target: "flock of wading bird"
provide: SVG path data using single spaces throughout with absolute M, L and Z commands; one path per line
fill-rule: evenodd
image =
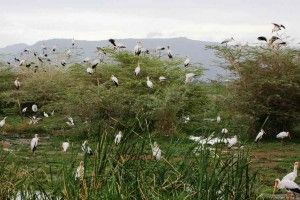
M 33 58 L 29 59 L 23 59 L 15 57 L 12 61 L 7 61 L 8 66 L 12 66 L 13 62 L 19 66 L 24 66 L 28 68 L 33 68 L 34 72 L 38 70 L 40 66 L 47 62 L 49 66 L 52 61 L 49 56 L 57 51 L 57 45 L 50 48 L 43 44 L 41 47 L 41 53 L 36 52 L 26 48 L 21 52 L 20 57 L 33 53 Z M 298 162 L 295 162 L 293 171 L 282 178 L 282 180 L 278 179 L 275 180 L 274 188 L 274 192 L 278 189 L 286 189 L 288 192 L 288 198 L 291 199 L 291 193 L 300 193 L 300 187 L 294 182 L 297 177 L 297 170 L 299 166 Z M 230 138 L 224 138 L 214 137 L 214 133 L 207 138 L 201 137 L 191 136 L 188 138 L 202 145 L 212 145 L 222 143 L 227 144 L 229 149 L 239 143 L 236 135 Z M 278 32 L 285 28 L 285 26 L 281 24 L 273 23 L 272 34 L 275 33 L 272 37 L 268 38 L 264 36 L 259 36 L 257 40 L 266 42 L 268 47 L 274 49 L 278 49 L 282 46 L 288 44 L 280 38 Z M 103 61 L 103 57 L 107 54 L 106 49 L 102 47 L 96 47 L 98 55 L 95 59 L 84 58 L 82 62 L 89 65 L 85 71 L 89 74 L 93 74 L 97 66 Z M 142 42 L 138 41 L 133 50 L 135 55 L 138 56 L 150 54 L 150 50 L 143 47 Z M 156 48 L 154 51 L 160 58 L 165 50 L 168 59 L 172 59 L 174 56 L 169 46 L 165 47 L 161 46 Z M 156 160 L 160 160 L 162 157 L 162 152 L 157 142 L 154 142 L 151 146 L 153 156 Z M 114 50 L 121 50 L 126 48 L 126 46 L 114 39 L 108 39 L 109 42 Z M 39 139 L 38 134 L 35 134 L 30 143 L 30 148 L 34 155 L 38 146 Z M 89 145 L 87 139 L 80 145 L 83 152 L 88 155 L 93 155 L 93 151 Z M 83 177 L 84 169 L 84 162 L 81 161 L 75 173 L 75 179 L 79 179 Z M 76 45 L 76 41 L 73 39 L 71 44 L 71 48 L 66 49 L 64 52 L 67 60 L 72 56 L 72 51 Z M 286 131 L 282 131 L 275 136 L 283 141 L 284 138 L 290 138 L 290 133 Z M 187 73 L 185 79 L 185 83 L 188 84 L 192 83 L 196 75 L 193 73 Z M 118 131 L 113 142 L 117 145 L 121 142 L 123 135 L 122 131 Z M 29 124 L 37 124 L 42 118 L 42 116 L 38 117 L 35 116 L 29 117 Z M 255 142 L 259 142 L 266 133 L 262 128 L 255 138 Z M 66 153 L 70 146 L 69 141 L 64 141 L 62 144 L 62 150 Z M 118 87 L 119 85 L 119 80 L 115 75 L 111 75 L 111 80 L 114 85 Z M 71 127 L 75 125 L 73 118 L 70 115 L 67 119 L 66 124 Z M 147 76 L 146 83 L 147 87 L 151 89 L 154 85 L 149 76 Z M 135 76 L 139 76 L 141 69 L 139 61 L 134 71 Z M 18 91 L 22 85 L 18 77 L 14 82 L 15 87 Z M 188 67 L 191 65 L 189 56 L 185 58 L 183 65 L 184 67 Z M 227 45 L 235 40 L 231 38 L 221 42 L 222 45 Z M 54 110 L 50 113 L 43 112 L 43 117 L 47 118 L 54 115 Z M 34 114 L 38 112 L 38 106 L 34 103 L 31 108 Z M 7 116 L 0 121 L 0 128 L 4 128 Z M 64 67 L 69 63 L 63 58 L 60 62 L 61 67 Z M 216 119 L 203 119 L 205 120 L 221 122 L 221 117 L 218 115 Z M 221 133 L 226 135 L 229 132 L 227 128 L 222 128 Z M 164 76 L 160 76 L 158 81 L 162 82 L 168 79 Z M 184 116 L 184 122 L 187 123 L 190 121 L 190 116 Z M 28 111 L 28 107 L 24 107 L 20 112 L 25 113 Z M 102 58 L 98 58 L 100 54 Z

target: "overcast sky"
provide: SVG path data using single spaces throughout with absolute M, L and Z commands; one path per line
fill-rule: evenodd
M 272 22 L 283 23 L 288 28 L 283 32 L 284 36 L 289 35 L 294 42 L 300 42 L 300 30 L 299 26 L 300 16 L 300 0 L 121 0 L 4 0 L 0 0 L 0 47 L 16 43 L 23 43 L 32 44 L 40 40 L 55 38 L 72 38 L 86 40 L 98 40 L 112 38 L 134 38 L 157 37 L 187 37 L 193 39 L 209 41 L 221 41 L 225 38 L 233 36 L 236 40 L 254 42 L 257 36 L 262 35 L 271 36 Z

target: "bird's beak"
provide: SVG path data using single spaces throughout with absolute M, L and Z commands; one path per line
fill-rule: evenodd
M 273 193 L 274 195 L 277 189 L 277 182 L 274 183 Z

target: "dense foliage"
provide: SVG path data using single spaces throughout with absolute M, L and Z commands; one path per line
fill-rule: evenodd
M 246 119 L 245 122 L 250 126 L 249 133 L 256 133 L 263 125 L 267 130 L 273 134 L 283 131 L 287 131 L 299 133 L 300 93 L 300 65 L 299 52 L 289 48 L 279 49 L 273 49 L 265 47 L 237 46 L 233 46 L 219 47 L 213 47 L 221 58 L 225 59 L 224 67 L 232 72 L 232 79 L 225 84 L 229 91 L 228 96 L 223 107 L 227 107 L 233 115 L 241 115 Z

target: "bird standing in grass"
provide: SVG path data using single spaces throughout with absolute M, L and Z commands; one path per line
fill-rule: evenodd
M 237 144 L 238 140 L 237 141 L 237 136 L 235 135 L 234 137 L 230 138 L 227 139 L 228 143 L 228 148 L 230 148 L 235 145 Z
M 134 71 L 135 75 L 138 76 L 139 75 L 141 70 L 139 61 L 138 64 Z
M 219 114 L 216 119 L 217 123 L 220 123 L 221 122 L 221 118 Z
M 72 126 L 76 125 L 74 123 L 74 121 L 72 117 L 67 117 L 68 121 L 67 122 L 66 121 L 67 125 Z
M 257 135 L 255 139 L 255 142 L 257 142 L 262 139 L 262 138 L 265 133 L 265 132 L 262 128 L 259 133 Z
M 188 57 L 187 56 L 184 62 L 184 67 L 188 67 L 190 64 L 190 58 Z
M 14 84 L 17 90 L 19 90 L 19 89 L 21 85 L 21 84 L 18 77 L 17 77 L 15 81 L 14 80 Z
M 38 108 L 36 104 L 33 104 L 32 106 L 32 110 L 33 112 L 37 112 L 38 110 Z
M 299 163 L 297 162 L 295 162 L 294 165 L 293 171 L 288 174 L 282 178 L 282 180 L 286 180 L 295 181 L 297 177 L 297 171 L 299 167 Z
M 0 128 L 1 128 L 5 125 L 6 121 L 6 118 L 8 117 L 4 117 L 0 122 Z
M 75 175 L 75 180 L 81 179 L 82 180 L 84 176 L 84 162 L 82 161 L 80 161 L 80 164 L 77 168 Z
M 274 187 L 273 194 L 275 194 L 276 190 L 279 189 L 285 189 L 289 191 L 291 191 L 287 193 L 288 195 L 288 199 L 290 200 L 291 198 L 290 193 L 291 192 L 299 194 L 300 194 L 300 187 L 293 181 L 286 179 L 281 179 L 283 180 L 277 179 L 275 179 L 274 183 Z
M 30 144 L 31 150 L 34 154 L 37 149 L 39 138 L 38 139 L 38 134 L 35 134 L 35 135 L 34 139 L 33 137 Z
M 119 83 L 117 77 L 116 78 L 113 74 L 111 77 L 111 80 L 115 85 L 117 88 L 119 85 Z
M 153 145 L 151 145 L 152 151 L 153 158 L 154 156 L 156 160 L 160 160 L 161 158 L 161 148 L 160 150 L 158 143 L 157 145 L 157 141 L 156 143 L 155 141 Z
M 195 75 L 194 73 L 187 73 L 185 76 L 185 84 L 188 84 L 193 82 Z
M 153 88 L 153 83 L 150 79 L 148 75 L 147 77 L 147 81 L 146 82 L 147 86 L 151 89 Z
M 62 148 L 65 153 L 68 149 L 70 145 L 69 142 L 63 142 L 62 144 Z
M 92 150 L 88 144 L 88 141 L 86 140 L 82 143 L 81 147 L 82 151 L 86 154 L 91 155 L 93 155 L 93 151 Z
M 166 77 L 162 76 L 160 76 L 159 79 L 160 82 L 166 81 L 168 79 Z
M 94 73 L 94 69 L 89 67 L 86 69 L 86 72 L 91 75 Z
M 283 143 L 283 139 L 289 137 L 291 140 L 290 133 L 288 132 L 283 131 L 278 134 L 276 136 L 277 139 L 281 139 L 282 145 Z
M 48 118 L 50 116 L 45 112 L 43 112 L 44 117 Z
M 226 134 L 228 133 L 228 129 L 227 128 L 223 128 L 221 131 L 221 133 Z
M 123 135 L 121 131 L 120 130 L 116 136 L 115 137 L 114 142 L 117 146 L 119 144 Z

